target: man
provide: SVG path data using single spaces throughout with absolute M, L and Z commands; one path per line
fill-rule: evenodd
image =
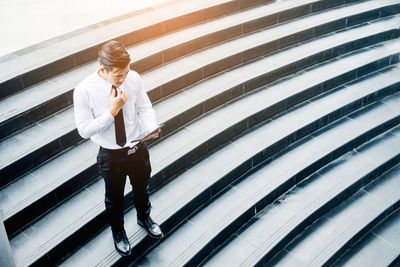
M 131 141 L 136 139 L 140 134 L 157 126 L 154 110 L 143 86 L 143 82 L 138 74 L 130 69 L 130 56 L 124 47 L 117 41 L 110 41 L 103 45 L 99 52 L 99 61 L 100 65 L 97 71 L 86 78 L 75 88 L 73 96 L 74 104 L 75 120 L 79 134 L 84 138 L 89 138 L 100 146 L 97 161 L 100 171 L 105 183 L 105 198 L 106 214 L 110 224 L 116 250 L 123 256 L 131 254 L 131 248 L 125 232 L 122 208 L 125 184 L 127 174 L 133 188 L 134 200 L 134 205 L 137 211 L 137 221 L 148 233 L 152 238 L 162 238 L 163 234 L 159 226 L 151 219 L 148 183 L 150 177 L 151 169 L 148 150 L 142 142 L 134 146 Z M 160 131 L 159 129 L 154 133 L 148 136 L 145 140 L 157 138 Z

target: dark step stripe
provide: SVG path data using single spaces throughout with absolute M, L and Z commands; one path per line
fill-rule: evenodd
M 38 148 L 33 151 L 30 151 L 25 154 L 19 159 L 13 162 L 0 170 L 0 175 L 2 178 L 0 182 L 0 187 L 3 187 L 13 181 L 20 176 L 25 174 L 35 168 L 46 162 L 48 160 L 62 152 L 74 145 L 78 144 L 82 139 L 79 135 L 76 129 L 75 129 L 58 137 L 53 140 L 48 140 L 48 142 L 42 146 Z
M 0 200 L 7 198 L 1 205 L 4 209 L 4 223 L 6 227 L 8 235 L 11 237 L 17 233 L 23 227 L 39 218 L 71 196 L 99 178 L 98 175 L 98 168 L 95 162 L 96 153 L 91 153 L 88 155 L 84 154 L 79 155 L 75 158 L 71 160 L 71 155 L 60 155 L 60 160 L 53 164 L 51 163 L 47 166 L 43 166 L 43 169 L 35 170 L 27 174 L 24 181 L 12 184 L 1 192 L 4 196 L 0 196 Z M 11 196 L 16 192 L 21 192 L 28 197 L 17 202 L 11 200 L 11 205 L 7 199 Z M 78 149 L 78 154 L 83 153 L 92 152 L 92 144 L 87 143 Z M 74 168 L 64 172 L 66 167 L 65 162 L 69 165 L 74 161 L 81 161 L 81 164 L 74 162 Z M 46 172 L 47 177 L 50 181 L 44 184 L 45 179 L 38 179 L 38 175 L 44 175 L 43 172 Z M 23 191 L 31 190 L 28 194 Z M 62 163 L 64 159 L 70 160 Z M 50 169 L 53 165 L 55 169 Z
M 396 258 L 400 256 L 400 238 L 398 234 L 398 229 L 400 229 L 400 209 L 398 209 L 393 212 L 381 223 L 373 229 L 358 242 L 353 245 L 353 247 L 349 248 L 345 254 L 332 265 L 337 266 L 390 266 L 395 263 Z M 385 175 L 400 175 L 400 167 L 399 165 Z
M 130 67 L 140 73 L 145 72 L 182 57 L 202 49 L 263 29 L 316 12 L 316 5 L 319 5 L 318 12 L 340 5 L 344 5 L 344 0 L 342 3 L 331 1 L 302 0 L 291 3 L 285 3 L 269 1 L 261 5 L 227 16 L 182 30 L 145 43 L 141 45 L 135 46 L 129 49 L 130 54 L 134 55 L 140 59 L 134 61 Z M 151 43 L 150 53 L 145 51 L 149 43 Z M 191 33 L 191 37 L 185 36 L 184 32 Z M 199 30 L 199 28 L 209 28 L 204 32 Z M 178 39 L 180 42 L 175 41 L 171 44 L 171 39 Z M 215 22 L 224 22 L 221 26 Z M 158 48 L 163 44 L 166 48 Z M 144 54 L 150 54 L 147 56 L 141 56 Z M 226 20 L 231 22 L 227 25 Z M 250 17 L 247 13 L 254 15 Z
M 374 227 L 387 218 L 392 212 L 400 207 L 400 195 L 393 189 L 399 186 L 400 179 L 399 175 L 391 177 L 387 173 L 383 173 L 382 175 L 363 187 L 352 196 L 323 216 L 308 228 L 296 239 L 286 247 L 285 252 L 290 252 L 284 256 L 279 254 L 272 262 L 263 262 L 262 265 L 274 264 L 274 261 L 280 265 L 289 266 L 288 262 L 284 263 L 286 258 L 299 261 L 299 265 L 316 266 L 332 266 L 333 261 L 347 249 L 353 249 L 352 247 L 357 241 Z M 317 242 L 319 246 L 312 251 L 306 256 L 302 257 L 300 251 L 305 249 L 304 245 Z M 376 266 L 388 266 L 386 265 L 373 265 Z M 365 266 L 372 266 L 371 263 Z M 322 235 L 326 237 L 321 239 Z M 391 173 L 392 169 L 387 172 Z M 278 262 L 282 260 L 282 264 Z
M 160 76 L 159 72 L 164 72 L 161 79 L 150 79 L 148 95 L 152 101 L 157 101 L 162 98 L 171 95 L 188 86 L 223 71 L 239 65 L 244 64 L 253 59 L 273 53 L 280 50 L 321 36 L 336 31 L 357 25 L 366 21 L 354 19 L 362 16 L 367 21 L 378 19 L 381 10 L 392 3 L 383 1 L 377 5 L 382 5 L 375 8 L 368 6 L 368 2 L 345 6 L 340 8 L 301 18 L 297 20 L 270 28 L 265 31 L 260 31 L 249 35 L 245 37 L 232 40 L 198 53 L 189 57 L 178 60 L 164 67 L 158 68 L 156 72 L 147 73 L 143 75 L 145 82 L 147 77 Z M 292 24 L 291 28 L 296 30 L 278 38 L 270 40 L 266 40 L 262 37 L 269 32 L 280 26 L 284 27 Z M 325 16 L 329 18 L 315 22 L 310 18 L 321 18 Z M 340 17 L 334 19 L 329 16 L 330 12 Z M 185 66 L 185 69 L 179 69 L 179 66 Z M 247 38 L 250 42 L 244 42 Z M 192 59 L 197 64 L 193 64 Z M 371 16 L 371 12 L 375 14 Z

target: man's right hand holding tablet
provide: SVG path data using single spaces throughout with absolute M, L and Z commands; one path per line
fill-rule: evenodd
M 147 140 L 159 138 L 158 137 L 161 131 L 160 127 L 158 130 L 144 138 L 143 141 L 147 141 Z

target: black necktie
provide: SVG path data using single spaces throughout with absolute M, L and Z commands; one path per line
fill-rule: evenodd
M 123 116 L 123 112 L 122 107 L 114 119 L 115 127 L 116 142 L 119 146 L 123 147 L 125 145 L 126 141 L 126 136 L 124 122 Z M 117 93 L 117 90 L 115 86 L 113 85 L 112 87 L 116 97 Z

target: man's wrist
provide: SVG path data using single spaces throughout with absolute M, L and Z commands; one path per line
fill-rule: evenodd
M 114 117 L 118 114 L 119 111 L 116 111 L 116 110 L 112 108 L 109 110 L 111 115 Z

